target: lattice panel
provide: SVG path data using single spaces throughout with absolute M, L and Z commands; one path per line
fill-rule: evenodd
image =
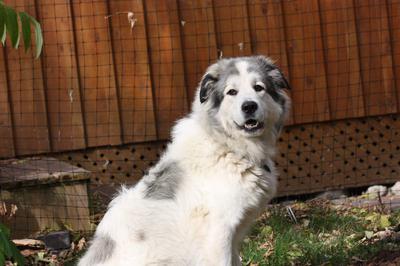
M 284 195 L 300 194 L 321 191 L 335 188 L 356 187 L 379 183 L 390 183 L 400 180 L 400 114 L 388 116 L 346 120 L 331 122 L 287 127 L 278 142 L 279 148 L 276 158 L 280 173 L 279 179 L 280 183 L 279 194 Z M 96 149 L 59 155 L 61 159 L 68 161 L 93 172 L 92 180 L 94 184 L 123 183 L 133 184 L 140 179 L 147 169 L 156 163 L 167 143 L 161 142 L 135 144 L 126 146 Z
M 378 183 L 389 183 L 400 180 L 400 140 L 399 136 L 400 128 L 399 115 L 359 119 L 307 125 L 287 128 L 279 140 L 280 149 L 276 160 L 281 170 L 280 185 L 280 194 L 298 194 L 306 192 L 312 192 L 335 188 L 354 187 Z
M 166 142 L 155 142 L 151 143 L 147 143 L 114 147 L 108 147 L 95 149 L 84 151 L 73 152 L 60 154 L 58 158 L 67 161 L 92 172 L 92 183 L 97 184 L 112 184 L 119 183 L 132 184 L 137 182 L 143 175 L 147 169 L 156 163 L 166 146 Z

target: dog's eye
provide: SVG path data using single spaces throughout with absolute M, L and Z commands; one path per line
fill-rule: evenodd
M 264 90 L 264 87 L 260 85 L 259 86 L 258 84 L 254 86 L 254 90 L 258 92 Z
M 237 95 L 238 91 L 233 89 L 231 89 L 226 93 L 229 95 Z

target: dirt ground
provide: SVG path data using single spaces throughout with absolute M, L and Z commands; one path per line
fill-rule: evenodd
M 382 251 L 376 256 L 372 259 L 366 262 L 361 262 L 353 264 L 355 266 L 399 266 L 400 264 L 400 250 L 395 252 L 391 251 Z

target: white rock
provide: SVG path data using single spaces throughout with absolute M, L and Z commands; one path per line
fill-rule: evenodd
M 400 196 L 400 181 L 399 181 L 395 183 L 389 190 L 390 195 L 396 196 Z
M 388 190 L 386 186 L 378 185 L 374 185 L 376 186 L 370 186 L 365 193 L 366 194 L 371 198 L 373 198 L 378 197 L 378 193 L 381 196 L 385 196 L 388 192 Z

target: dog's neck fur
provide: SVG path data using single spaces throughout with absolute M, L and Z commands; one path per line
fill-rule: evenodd
M 171 145 L 178 145 L 182 147 L 180 150 L 185 150 L 189 141 L 193 144 L 193 140 L 198 141 L 200 146 L 221 147 L 209 152 L 208 156 L 222 156 L 218 154 L 218 150 L 230 151 L 230 153 L 240 160 L 245 160 L 253 165 L 262 166 L 274 156 L 275 150 L 276 134 L 273 127 L 265 129 L 265 133 L 261 136 L 248 138 L 236 135 L 235 136 L 227 134 L 221 127 L 214 127 L 210 126 L 210 122 L 207 114 L 200 112 L 195 115 L 191 115 L 179 121 L 172 132 L 173 142 Z M 203 156 L 200 154 L 196 154 L 197 150 L 188 150 L 187 153 L 191 156 Z M 198 152 L 204 152 L 203 148 Z M 194 145 L 189 145 L 193 147 Z

